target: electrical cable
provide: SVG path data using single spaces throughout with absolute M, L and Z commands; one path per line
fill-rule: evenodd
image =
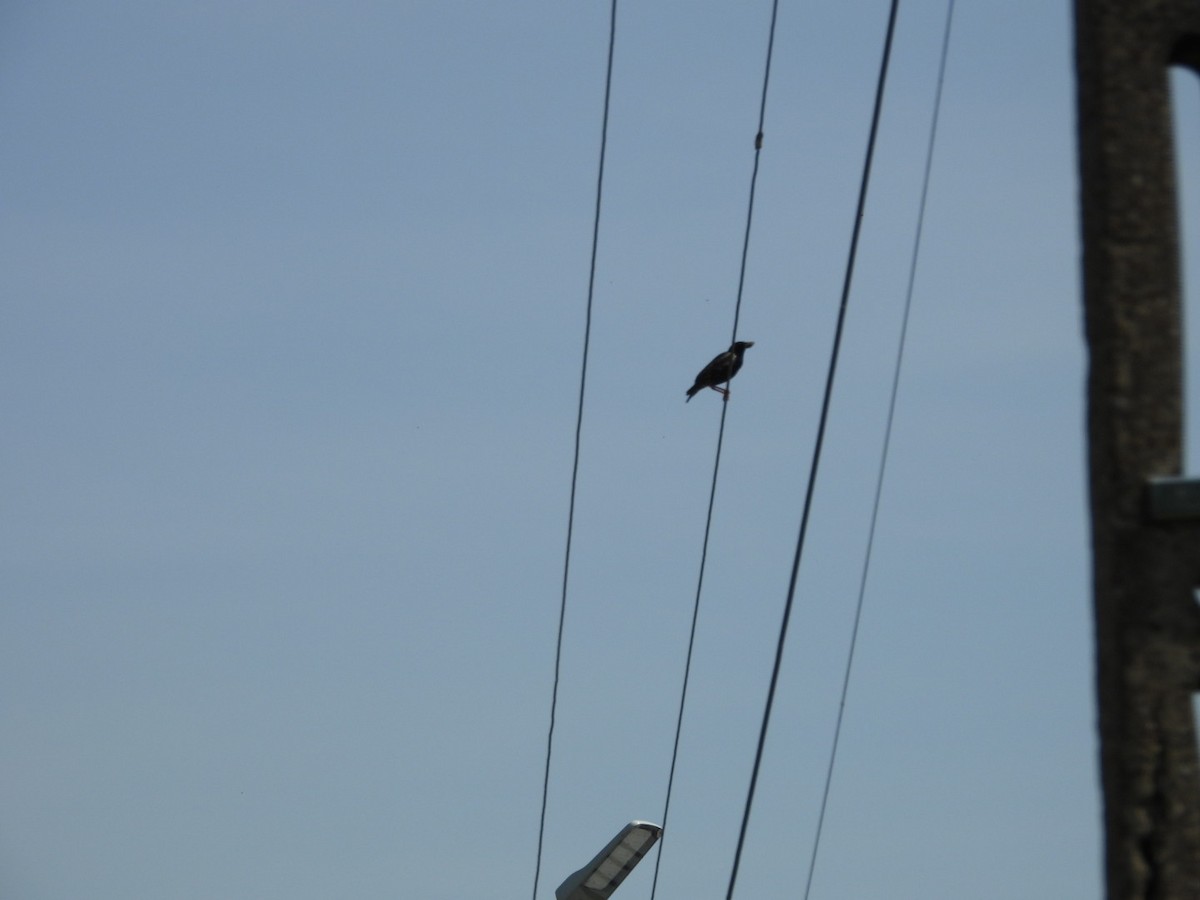
M 557 632 L 553 682 L 546 752 L 532 900 L 537 900 L 543 849 L 550 772 L 561 665 L 563 639 L 579 466 L 581 438 L 595 280 L 611 90 L 616 28 L 617 0 L 611 0 L 610 9 L 609 36 L 594 217 L 577 413 L 574 437 L 574 448 L 558 627 Z
M 728 402 L 723 402 L 714 461 L 696 590 L 686 655 L 683 678 L 662 820 L 662 833 L 660 837 L 651 890 L 651 900 L 655 898 L 666 833 L 686 700 L 704 577 L 728 406 Z M 731 345 L 736 341 L 744 288 L 756 188 L 763 138 L 764 124 L 778 9 L 778 0 L 773 0 L 760 98 L 759 115 L 749 193 L 731 339 Z
M 890 8 L 857 204 L 833 342 L 795 551 L 767 697 L 726 897 L 731 900 L 734 892 L 766 740 L 796 588 L 798 574 L 804 546 L 831 403 L 832 390 L 836 373 L 866 199 L 895 27 L 899 0 L 892 0 Z
M 867 541 L 850 641 L 831 747 L 803 897 L 808 900 L 814 875 L 817 857 L 831 786 L 859 631 L 889 451 L 919 256 L 939 117 L 955 0 L 948 0 L 931 122 L 928 137 L 915 234 L 910 261 L 907 285 L 880 460 L 877 476 Z

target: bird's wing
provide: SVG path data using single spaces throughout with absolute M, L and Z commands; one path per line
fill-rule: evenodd
M 715 357 L 698 375 L 696 380 L 698 384 L 702 383 L 706 385 L 715 384 L 728 380 L 733 356 L 730 352 L 726 351 Z

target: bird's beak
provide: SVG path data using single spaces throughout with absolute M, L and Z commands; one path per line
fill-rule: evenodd
M 745 344 L 747 348 L 752 347 L 754 346 L 754 342 L 752 341 L 746 341 Z

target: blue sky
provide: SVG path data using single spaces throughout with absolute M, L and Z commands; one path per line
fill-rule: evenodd
M 12 900 L 528 896 L 532 885 L 583 330 L 608 22 L 608 3 L 14 2 L 0 11 L 0 410 L 4 418 L 0 560 L 0 893 Z M 903 379 L 841 748 L 813 886 L 813 897 L 1096 898 L 1101 855 L 1085 494 L 1082 345 L 1069 4 L 1020 1 L 958 5 Z M 711 391 L 683 404 L 693 374 L 729 341 L 770 5 L 694 2 L 621 4 L 562 680 L 540 897 L 589 858 L 630 818 L 660 820 L 721 404 Z M 659 897 L 719 896 L 727 881 L 785 594 L 847 249 L 887 3 L 781 4 L 740 335 L 756 342 L 733 388 Z M 831 418 L 787 652 L 736 895 L 795 898 L 806 873 L 858 585 L 915 220 L 945 4 L 903 4 Z M 648 863 L 623 885 L 619 897 L 649 897 Z

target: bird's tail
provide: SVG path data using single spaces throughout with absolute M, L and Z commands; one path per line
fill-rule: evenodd
M 686 391 L 687 396 L 685 402 L 689 402 L 692 397 L 699 391 L 699 388 L 693 386 Z

